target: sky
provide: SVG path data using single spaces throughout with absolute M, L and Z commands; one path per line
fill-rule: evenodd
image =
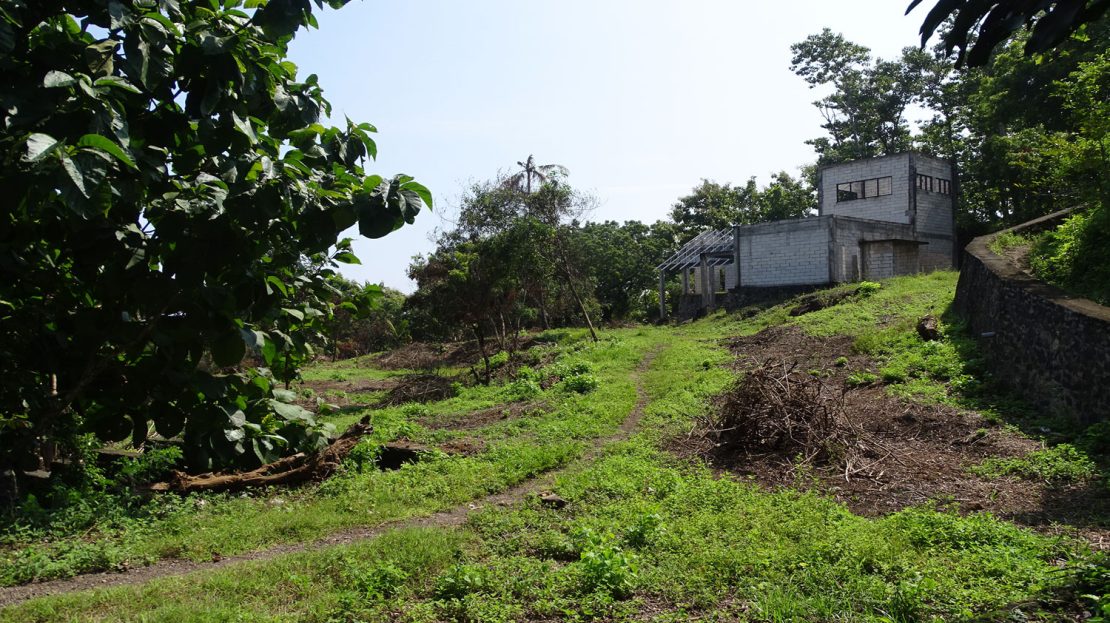
M 345 117 L 377 126 L 378 159 L 367 170 L 386 177 L 405 172 L 432 189 L 435 210 L 419 214 L 415 223 L 376 241 L 360 237 L 354 229 L 348 233 L 363 264 L 341 267 L 346 277 L 412 292 L 406 269 L 413 255 L 433 251 L 432 234 L 452 215 L 465 185 L 513 171 L 531 153 L 539 164 L 556 163 L 569 168 L 569 184 L 597 196 L 598 206 L 589 219 L 652 222 L 666 217 L 672 204 L 704 179 L 741 184 L 753 175 L 763 184 L 779 169 L 793 173 L 816 158 L 806 140 L 822 135 L 820 114 L 811 103 L 821 95 L 790 71 L 790 45 L 828 27 L 885 58 L 896 57 L 904 46 L 916 45 L 923 7 L 904 17 L 907 0 L 782 0 L 776 3 L 735 0 L 563 0 L 556 2 L 489 0 L 354 0 L 342 9 L 318 12 L 319 30 L 301 31 L 291 46 L 290 60 L 298 65 L 300 78 L 316 73 L 339 123 Z

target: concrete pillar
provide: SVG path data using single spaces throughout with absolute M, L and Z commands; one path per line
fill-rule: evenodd
M 733 226 L 733 233 L 734 255 L 734 263 L 736 274 L 736 279 L 735 286 L 738 290 L 743 284 L 741 270 L 741 251 L 740 230 L 739 226 Z
M 682 294 L 684 295 L 689 294 L 689 267 L 682 269 L 681 279 L 682 287 Z
M 660 319 L 664 321 L 667 317 L 667 313 L 665 296 L 666 292 L 666 270 L 660 270 L 659 281 L 659 301 Z
M 712 287 L 710 282 L 711 278 L 709 269 L 707 256 L 703 253 L 700 257 L 700 266 L 702 293 L 702 307 L 707 308 L 711 306 L 712 291 L 716 288 Z

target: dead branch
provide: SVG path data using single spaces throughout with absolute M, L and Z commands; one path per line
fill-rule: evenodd
M 338 471 L 347 455 L 362 438 L 373 429 L 367 417 L 349 427 L 342 435 L 321 451 L 310 455 L 299 453 L 278 460 L 247 472 L 229 473 L 210 473 L 191 475 L 175 470 L 168 482 L 157 483 L 150 486 L 150 491 L 174 491 L 184 493 L 200 491 L 237 491 L 249 488 L 279 485 L 291 485 L 322 481 Z
M 857 474 L 867 474 L 891 455 L 891 450 L 873 440 L 856 424 L 847 417 L 843 404 L 843 393 L 828 386 L 818 377 L 796 370 L 798 364 L 766 361 L 752 366 L 739 381 L 722 394 L 717 408 L 699 420 L 691 434 L 709 442 L 718 454 L 776 456 L 788 461 L 824 467 L 836 467 L 847 481 Z

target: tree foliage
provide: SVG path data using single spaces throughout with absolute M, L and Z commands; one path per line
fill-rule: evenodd
M 796 179 L 784 170 L 774 174 L 769 185 L 760 189 L 753 176 L 742 187 L 705 180 L 688 195 L 679 198 L 672 207 L 670 216 L 677 229 L 678 241 L 683 244 L 706 229 L 722 229 L 738 224 L 749 224 L 808 216 L 816 207 L 816 195 L 811 183 L 805 179 Z
M 947 23 L 940 37 L 946 55 L 951 55 L 958 47 L 957 66 L 981 67 L 987 64 L 994 49 L 1012 39 L 1023 28 L 1030 30 L 1023 46 L 1026 56 L 1045 52 L 1055 47 L 1089 23 L 1097 21 L 1110 7 L 1110 0 L 938 0 L 925 18 L 920 29 L 922 48 L 926 46 L 938 28 Z M 912 0 L 906 11 L 907 15 L 921 4 L 922 0 Z
M 276 384 L 294 374 L 331 310 L 329 280 L 334 262 L 358 262 L 339 233 L 357 223 L 363 235 L 378 238 L 411 221 L 423 204 L 431 205 L 429 192 L 406 175 L 387 180 L 363 172 L 363 161 L 376 155 L 372 125 L 348 121 L 336 128 L 321 123 L 331 109 L 315 76 L 301 77 L 285 56 L 295 31 L 316 23 L 309 0 L 179 2 L 175 0 L 0 1 L 1 185 L 9 206 L 0 217 L 0 427 L 8 462 L 43 438 L 62 439 L 78 431 L 93 431 L 104 441 L 144 442 L 151 428 L 165 438 L 183 435 L 190 461 L 198 467 L 267 460 L 283 452 L 320 444 L 309 413 L 286 402 Z M 258 367 L 236 367 L 251 352 Z
M 831 93 L 814 103 L 826 121 L 822 126 L 829 136 L 806 141 L 815 146 L 820 164 L 828 164 L 897 153 L 908 150 L 912 144 L 910 131 L 905 112 L 921 90 L 921 78 L 911 63 L 873 59 L 868 48 L 855 44 L 827 28 L 821 32 L 791 46 L 792 55 L 791 69 L 812 87 L 831 87 Z

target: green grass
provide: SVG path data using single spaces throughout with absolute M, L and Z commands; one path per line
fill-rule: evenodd
M 153 512 L 136 512 L 142 519 L 124 516 L 98 521 L 74 536 L 69 528 L 22 530 L 9 526 L 7 542 L 0 552 L 0 583 L 8 585 L 118 567 L 140 565 L 164 558 L 203 560 L 315 539 L 339 530 L 428 514 L 501 490 L 543 472 L 565 465 L 579 455 L 592 439 L 613 432 L 635 404 L 636 392 L 629 373 L 637 366 L 649 344 L 647 340 L 632 338 L 567 349 L 564 359 L 586 362 L 594 369 L 600 385 L 587 395 L 556 388 L 543 393 L 548 410 L 465 433 L 486 441 L 486 452 L 471 456 L 439 456 L 392 471 L 353 471 L 330 480 L 322 486 L 292 491 L 259 492 L 248 496 L 213 495 L 192 497 Z M 463 413 L 509 403 L 509 389 L 505 385 L 467 388 L 459 396 L 437 403 L 373 410 L 374 431 L 367 443 L 378 444 L 400 437 L 431 443 L 462 435 L 428 431 L 415 420 L 420 417 Z M 356 410 L 332 418 L 341 427 L 369 412 Z
M 1034 241 L 1032 237 L 1012 232 L 1003 232 L 994 238 L 989 245 L 989 249 L 1000 256 L 1008 250 L 1019 247 L 1029 245 Z
M 1015 606 L 1036 619 L 1047 595 L 1070 580 L 1059 562 L 1092 569 L 1085 549 L 1069 541 L 1039 535 L 984 513 L 962 516 L 926 505 L 874 519 L 857 516 L 819 491 L 795 488 L 769 491 L 742 477 L 714 472 L 659 449 L 665 441 L 685 434 L 712 397 L 735 378 L 720 337 L 752 334 L 767 326 L 791 322 L 816 335 L 846 334 L 878 363 L 872 380 L 918 400 L 958 402 L 973 394 L 978 367 L 955 322 L 943 323 L 944 340 L 931 346 L 918 339 L 912 325 L 927 312 L 944 317 L 956 280 L 951 272 L 885 281 L 878 290 L 794 319 L 785 304 L 745 319 L 720 313 L 686 326 L 608 331 L 602 344 L 564 346 L 563 369 L 585 363 L 600 383 L 586 394 L 552 388 L 540 396 L 548 410 L 473 431 L 489 444 L 487 452 L 471 458 L 441 457 L 396 471 L 349 474 L 297 495 L 271 493 L 256 499 L 226 498 L 165 521 L 178 530 L 137 539 L 152 551 L 204 558 L 211 548 L 302 540 L 342 527 L 419 514 L 472 498 L 553 466 L 569 466 L 554 487 L 569 505 L 557 511 L 533 498 L 513 507 L 492 507 L 473 514 L 464 529 L 396 530 L 367 542 L 122 588 L 35 600 L 0 612 L 0 621 L 456 621 L 585 620 L 917 621 L 1016 618 Z M 445 402 L 383 410 L 375 415 L 377 441 L 399 435 L 433 441 L 461 433 L 425 430 L 418 422 L 506 401 L 520 389 L 506 385 L 471 389 Z M 1086 473 L 1082 457 L 1058 446 L 1013 463 L 978 467 L 995 475 L 1028 473 L 1057 482 Z M 648 400 L 638 434 L 628 441 L 610 444 L 594 462 L 575 461 L 590 440 L 612 432 L 636 402 L 633 369 L 649 351 L 655 358 L 639 379 Z M 1083 453 L 1110 445 L 1109 426 L 1086 431 Z
M 2 612 L 2 621 L 102 620 L 261 621 L 405 621 L 634 620 L 683 621 L 695 618 L 770 621 L 821 620 L 901 621 L 966 619 L 1035 600 L 1066 579 L 1056 562 L 1078 554 L 1068 542 L 1038 535 L 982 513 L 964 517 L 923 505 L 878 519 L 861 518 L 819 492 L 802 490 L 765 491 L 751 482 L 677 459 L 659 449 L 659 442 L 687 430 L 691 417 L 705 411 L 708 398 L 728 384 L 733 375 L 721 366 L 730 357 L 707 336 L 736 328 L 735 319 L 719 317 L 677 329 L 636 329 L 617 332 L 616 352 L 643 352 L 655 344 L 666 343 L 641 379 L 649 400 L 639 434 L 627 442 L 611 444 L 595 463 L 577 463 L 557 480 L 555 491 L 569 502 L 565 509 L 553 510 L 534 498 L 511 508 L 491 507 L 473 515 L 464 530 L 403 530 L 366 543 L 125 588 L 40 599 Z M 588 359 L 603 379 L 608 374 L 603 356 Z M 565 401 L 594 399 L 611 381 L 586 396 L 565 394 Z M 618 368 L 627 376 L 634 356 Z M 612 347 L 600 346 L 595 353 L 613 354 Z

